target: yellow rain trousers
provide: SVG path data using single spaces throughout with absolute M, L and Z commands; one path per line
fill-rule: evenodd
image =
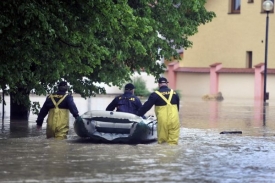
M 172 105 L 171 102 L 172 97 L 174 92 L 171 89 L 170 94 L 168 100 L 158 91 L 155 92 L 168 104 L 164 106 L 155 106 L 155 111 L 157 118 L 158 124 L 157 129 L 158 143 L 160 144 L 166 142 L 169 144 L 178 144 L 180 128 L 179 117 L 177 105 Z
M 66 93 L 56 104 L 56 102 L 51 94 L 50 97 L 52 101 L 55 106 L 55 108 L 50 109 L 49 112 L 47 122 L 46 134 L 47 138 L 66 139 L 69 129 L 69 110 L 67 109 L 62 109 L 58 108 L 58 105 L 64 100 L 67 95 Z

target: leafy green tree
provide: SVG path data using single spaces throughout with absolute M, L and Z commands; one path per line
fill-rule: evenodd
M 188 37 L 195 34 L 199 25 L 204 24 L 212 20 L 215 14 L 204 9 L 205 0 L 167 0 L 163 1 L 147 0 L 41 0 L 6 0 L 0 2 L 0 53 L 1 57 L 0 78 L 0 85 L 3 90 L 7 88 L 11 98 L 11 117 L 27 118 L 30 103 L 29 98 L 30 91 L 34 89 L 37 95 L 45 94 L 53 89 L 55 84 L 62 78 L 72 85 L 72 89 L 83 97 L 91 96 L 100 93 L 104 93 L 105 89 L 95 85 L 99 82 L 120 86 L 130 79 L 133 72 L 143 69 L 148 73 L 157 76 L 163 72 L 164 65 L 154 62 L 162 58 L 168 59 L 178 54 L 175 49 L 193 46 Z

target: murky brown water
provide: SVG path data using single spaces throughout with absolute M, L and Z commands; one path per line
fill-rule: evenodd
M 160 145 L 156 143 L 132 145 L 110 144 L 96 144 L 80 139 L 74 132 L 72 126 L 74 118 L 71 118 L 71 127 L 68 140 L 61 141 L 45 139 L 45 123 L 42 130 L 37 132 L 35 121 L 37 116 L 31 115 L 28 122 L 9 121 L 9 102 L 5 108 L 6 114 L 1 128 L 0 141 L 0 182 L 26 182 L 30 183 L 35 182 L 172 182 L 209 182 L 214 183 L 257 182 L 274 182 L 275 176 L 275 102 L 271 102 L 266 108 L 266 114 L 264 118 L 262 106 L 252 100 L 225 100 L 221 102 L 207 102 L 200 99 L 182 99 L 180 114 L 182 123 L 179 146 Z M 87 100 L 75 97 L 75 101 L 81 114 L 92 109 L 104 110 L 113 97 L 98 97 Z M 222 131 L 239 130 L 244 133 L 239 135 L 234 134 L 226 135 L 218 134 Z M 32 101 L 40 101 L 42 106 L 45 97 L 32 97 Z M 153 109 L 146 113 L 153 114 Z

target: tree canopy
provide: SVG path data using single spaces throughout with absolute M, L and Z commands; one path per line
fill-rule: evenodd
M 164 65 L 155 63 L 161 58 L 168 59 L 177 55 L 175 48 L 187 48 L 193 45 L 187 38 L 197 33 L 199 25 L 207 23 L 215 17 L 215 13 L 205 9 L 205 0 L 165 0 L 161 1 L 151 0 L 26 0 L 22 1 L 14 0 L 0 1 L 0 53 L 1 57 L 0 78 L 0 84 L 2 89 L 9 87 L 9 91 L 16 93 L 19 88 L 29 91 L 34 89 L 37 94 L 46 94 L 62 78 L 70 83 L 74 91 L 85 97 L 104 92 L 104 88 L 99 87 L 94 83 L 101 82 L 118 86 L 129 80 L 133 72 L 143 70 L 157 77 L 163 72 Z

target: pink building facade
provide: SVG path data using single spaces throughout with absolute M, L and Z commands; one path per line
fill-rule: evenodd
M 193 67 L 195 68 L 187 67 L 180 67 L 178 62 L 173 62 L 168 64 L 166 74 L 167 78 L 169 81 L 169 86 L 173 89 L 180 89 L 184 90 L 184 83 L 178 81 L 180 77 L 185 77 L 180 74 L 191 73 L 195 75 L 198 75 L 202 73 L 207 77 L 209 77 L 209 82 L 207 85 L 209 86 L 208 93 L 204 94 L 216 94 L 222 90 L 220 86 L 222 81 L 220 81 L 221 76 L 231 77 L 235 75 L 242 74 L 238 79 L 238 81 L 247 79 L 242 75 L 247 75 L 254 80 L 254 96 L 253 96 L 255 100 L 259 100 L 263 99 L 264 93 L 264 64 L 262 63 L 255 65 L 254 68 L 223 68 L 221 63 L 215 63 L 210 65 L 209 68 L 203 68 Z M 273 84 L 269 83 L 274 81 L 268 80 L 270 76 L 275 76 L 275 69 L 267 69 L 267 73 L 268 77 L 267 82 L 270 86 Z M 238 97 L 238 92 L 242 91 L 245 92 L 252 89 L 248 87 L 247 88 L 243 87 L 245 88 L 237 89 L 235 96 Z M 251 80 L 243 81 L 244 82 L 251 82 Z M 196 89 L 194 86 L 194 90 Z M 237 82 L 236 81 L 231 82 Z

